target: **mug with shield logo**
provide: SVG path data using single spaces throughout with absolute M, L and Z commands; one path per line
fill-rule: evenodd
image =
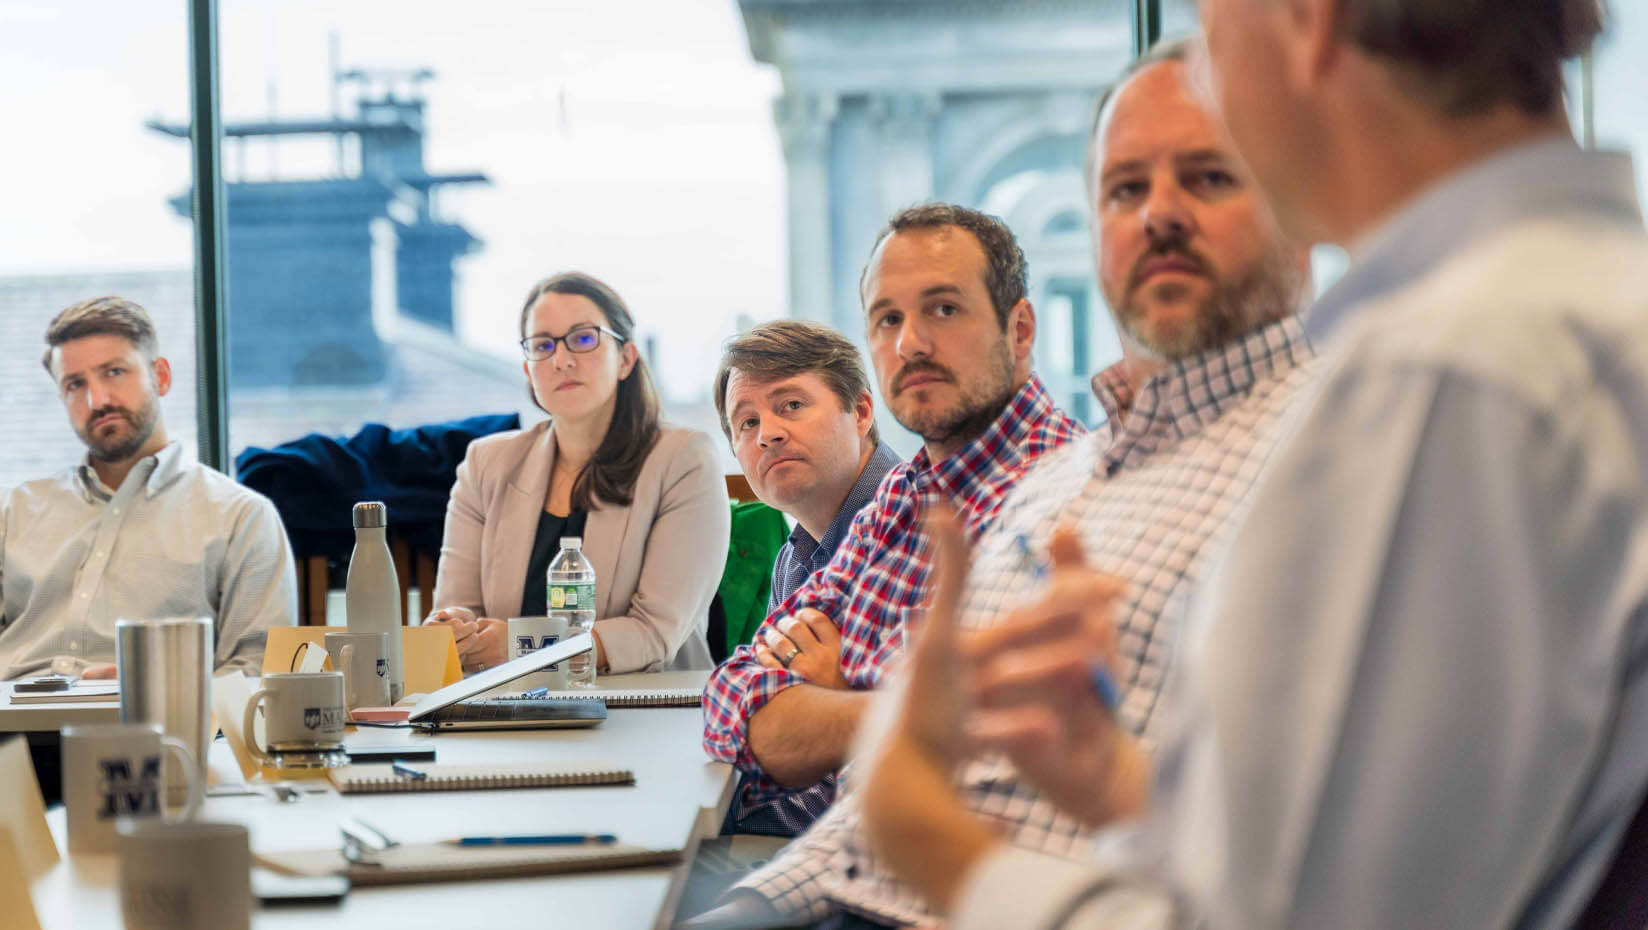
M 326 651 L 331 657 L 334 669 L 343 672 L 345 681 L 346 707 L 351 710 L 361 706 L 380 707 L 390 704 L 391 689 L 388 677 L 389 634 L 385 632 L 359 633 L 338 631 L 326 633 L 324 639 Z
M 343 736 L 348 717 L 345 705 L 343 674 L 337 670 L 308 673 L 272 673 L 263 677 L 260 688 L 248 700 L 243 724 L 249 749 L 261 762 L 283 769 L 329 768 L 347 763 L 347 755 L 343 751 Z M 258 740 L 254 726 L 260 707 L 264 713 L 264 739 Z
M 159 723 L 113 723 L 69 726 L 62 729 L 62 787 L 67 812 L 69 849 L 73 853 L 106 853 L 115 851 L 118 824 L 125 821 L 166 819 L 164 781 L 168 771 L 177 772 L 187 786 L 187 800 L 181 811 L 171 818 L 172 822 L 193 819 L 203 799 L 203 789 L 192 754 L 181 740 L 163 734 Z

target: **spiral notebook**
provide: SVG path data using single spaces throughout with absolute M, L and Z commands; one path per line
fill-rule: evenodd
M 465 765 L 457 764 L 415 765 L 416 770 L 426 773 L 426 777 L 420 779 L 397 773 L 391 764 L 369 763 L 341 767 L 330 771 L 330 778 L 341 794 L 372 793 L 594 786 L 634 784 L 634 776 L 631 770 L 597 764 L 576 765 L 520 764 Z
M 549 691 L 541 696 L 547 699 L 565 700 L 572 699 L 599 699 L 609 708 L 696 707 L 701 704 L 702 688 L 661 688 L 656 689 L 602 689 L 579 691 Z

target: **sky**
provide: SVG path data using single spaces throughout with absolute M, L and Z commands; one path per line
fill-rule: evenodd
M 336 34 L 343 67 L 434 68 L 438 78 L 427 85 L 426 165 L 433 172 L 484 171 L 493 185 L 447 191 L 442 209 L 484 241 L 484 249 L 459 263 L 459 335 L 465 342 L 510 360 L 521 299 L 535 279 L 574 267 L 607 279 L 629 303 L 643 333 L 657 336 L 657 368 L 667 395 L 689 400 L 708 386 L 705 365 L 741 318 L 768 319 L 786 314 L 784 165 L 770 110 L 780 87 L 775 69 L 752 62 L 734 0 L 565 0 L 457 5 L 419 0 L 337 2 L 221 0 L 221 90 L 226 120 L 323 116 L 330 112 L 329 36 Z M 46 143 L 3 147 L 0 163 L 9 177 L 5 223 L 0 225 L 0 274 L 188 267 L 192 260 L 191 226 L 165 202 L 190 185 L 187 144 L 144 129 L 146 119 L 186 122 L 188 101 L 185 4 L 7 0 L 0 9 L 0 112 L 9 131 Z M 308 177 L 334 170 L 329 143 L 226 143 L 224 161 L 229 178 Z

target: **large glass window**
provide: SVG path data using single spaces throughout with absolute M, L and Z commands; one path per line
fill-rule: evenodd
M 1591 86 L 1590 127 L 1598 147 L 1628 150 L 1636 154 L 1637 188 L 1640 196 L 1648 191 L 1648 10 L 1643 4 L 1615 0 L 1610 5 L 1610 29 L 1599 43 L 1595 55 Z
M 191 226 L 172 217 L 167 198 L 187 190 L 191 166 L 186 148 L 164 143 L 143 127 L 155 113 L 185 111 L 188 99 L 187 34 L 182 3 L 101 6 L 96 29 L 88 29 L 84 10 L 71 5 L 31 0 L 0 7 L 0 125 L 7 127 L 5 221 L 0 223 L 0 432 L 7 440 L 0 458 L 0 489 L 66 467 L 84 455 L 84 448 L 72 432 L 52 381 L 40 365 L 45 326 L 59 309 L 85 298 L 114 293 L 137 301 L 154 316 L 163 352 L 173 363 L 175 387 L 160 405 L 169 437 L 183 441 L 187 455 L 195 456 L 194 323 Z
M 736 6 L 728 2 L 572 4 L 499 3 L 456 15 L 449 3 L 223 1 L 222 46 L 228 233 L 230 440 L 232 451 L 273 444 L 313 431 L 348 435 L 368 421 L 404 427 L 478 414 L 518 411 L 528 423 L 540 416 L 528 400 L 517 342 L 521 300 L 536 280 L 563 270 L 584 270 L 609 282 L 630 304 L 671 420 L 716 431 L 708 386 L 719 344 L 745 318 L 784 316 L 783 167 L 771 107 L 777 84 L 770 68 L 751 62 Z
M 1067 407 L 1089 415 L 1086 378 L 1120 352 L 1094 280 L 1079 170 L 1092 100 L 1131 53 L 1131 0 L 1069 6 L 854 2 L 800 5 L 789 0 L 630 0 L 600 4 L 494 3 L 455 19 L 448 4 L 375 0 L 346 4 L 223 0 L 220 23 L 228 219 L 230 451 L 319 431 L 348 434 L 370 420 L 402 426 L 512 409 L 533 420 L 514 344 L 521 295 L 540 276 L 575 267 L 609 280 L 632 304 L 671 419 L 716 433 L 708 384 L 720 341 L 757 321 L 791 315 L 824 321 L 862 340 L 857 279 L 876 231 L 895 208 L 933 197 L 982 207 L 1008 218 L 1030 257 L 1032 297 L 1043 315 L 1037 365 Z M 14 179 L 0 245 L 0 423 L 16 441 L 0 463 L 0 486 L 72 460 L 80 451 L 37 359 L 43 323 L 62 305 L 96 293 L 124 293 L 151 308 L 179 377 L 164 407 L 170 432 L 194 449 L 194 374 L 184 5 L 100 13 L 111 27 L 89 33 L 59 5 L 23 1 L 0 11 L 0 77 L 10 87 L 50 87 L 0 98 L 0 118 L 38 143 L 8 149 Z M 1647 14 L 1617 2 L 1586 93 L 1576 90 L 1576 127 L 1606 146 L 1648 145 Z M 1162 32 L 1172 37 L 1196 28 L 1194 0 L 1161 0 Z M 917 442 L 883 417 L 888 434 L 906 455 Z M 1337 273 L 1332 255 L 1319 264 L 1319 285 Z
M 1076 411 L 1091 403 L 1086 377 L 1118 355 L 1112 328 L 1096 290 L 1081 171 L 1092 109 L 1099 92 L 1132 55 L 1129 3 L 1117 0 L 1080 4 L 839 3 L 801 4 L 780 0 L 740 0 L 753 57 L 777 64 L 782 88 L 774 110 L 783 149 L 787 203 L 789 314 L 832 324 L 858 340 L 864 334 L 858 280 L 878 231 L 894 211 L 931 198 L 981 208 L 1002 217 L 1015 232 L 1028 259 L 1031 302 L 1041 311 L 1035 365 L 1063 407 Z M 899 428 L 882 409 L 883 436 L 906 456 L 915 452 L 920 442 Z

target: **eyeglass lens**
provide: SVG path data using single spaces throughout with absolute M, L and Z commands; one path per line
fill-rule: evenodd
M 546 358 L 553 354 L 558 342 L 564 343 L 567 349 L 574 353 L 586 353 L 592 351 L 599 345 L 601 332 L 599 328 L 590 326 L 575 328 L 562 337 L 536 336 L 527 341 L 527 351 L 533 358 Z

